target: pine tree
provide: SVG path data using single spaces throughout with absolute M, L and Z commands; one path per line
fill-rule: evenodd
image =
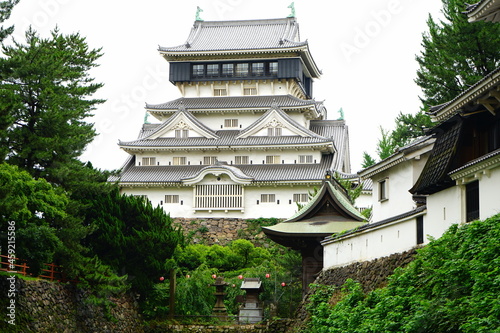
M 0 60 L 0 110 L 10 116 L 10 123 L 2 137 L 2 146 L 9 152 L 3 158 L 29 172 L 36 178 L 43 177 L 52 182 L 56 182 L 55 175 L 58 169 L 63 168 L 77 159 L 82 153 L 87 144 L 91 142 L 95 135 L 93 125 L 85 121 L 90 116 L 96 105 L 104 101 L 99 99 L 93 99 L 92 96 L 103 84 L 94 83 L 88 73 L 90 69 L 97 66 L 96 61 L 101 55 L 100 49 L 89 49 L 84 38 L 77 34 L 63 35 L 56 29 L 49 38 L 40 38 L 32 29 L 26 32 L 26 44 L 15 42 L 13 46 L 4 46 L 3 51 L 6 57 Z
M 423 89 L 423 96 L 421 100 L 425 109 L 431 106 L 438 105 L 451 100 L 500 65 L 500 25 L 489 22 L 468 22 L 467 16 L 464 12 L 467 6 L 465 0 L 442 0 L 445 20 L 436 21 L 430 15 L 427 22 L 430 31 L 423 34 L 422 45 L 424 49 L 416 59 L 420 66 L 415 82 Z

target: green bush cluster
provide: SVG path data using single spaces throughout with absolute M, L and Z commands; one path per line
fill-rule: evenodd
M 312 298 L 312 304 L 309 308 L 311 319 L 307 329 L 307 333 L 354 332 L 360 333 L 367 332 L 471 332 L 499 332 L 500 321 L 500 226 L 500 214 L 483 221 L 477 221 L 461 226 L 452 226 L 441 238 L 431 241 L 429 245 L 419 251 L 414 261 L 405 268 L 396 270 L 389 280 L 388 286 L 365 294 L 360 284 L 349 279 L 341 290 L 341 300 L 333 306 L 330 301 L 331 291 L 325 297 L 325 287 L 317 288 L 317 292 Z

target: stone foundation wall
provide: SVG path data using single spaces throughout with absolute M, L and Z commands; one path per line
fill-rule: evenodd
M 294 324 L 294 320 L 285 319 L 280 320 L 276 320 L 268 322 L 264 324 L 256 325 L 233 325 L 229 326 L 219 325 L 164 325 L 152 326 L 146 330 L 146 333 L 284 333 Z
M 257 242 L 264 239 L 265 235 L 257 230 L 257 226 L 245 219 L 229 218 L 209 218 L 203 219 L 181 218 L 173 218 L 174 225 L 181 226 L 186 237 L 192 237 L 194 243 L 203 243 L 209 245 L 217 244 L 221 245 L 225 245 L 234 240 L 242 238 Z
M 105 318 L 102 308 L 86 304 L 83 298 L 83 291 L 72 285 L 38 280 L 24 280 L 16 277 L 15 284 L 16 288 L 15 297 L 15 325 L 8 324 L 2 319 L 0 326 L 0 332 L 54 332 L 63 333 L 108 332 L 139 333 L 144 331 L 142 326 L 143 322 L 138 312 L 136 303 L 130 296 L 126 295 L 118 299 L 112 299 L 117 306 L 111 308 L 111 313 L 116 320 L 109 320 Z M 5 309 L 10 299 L 6 296 L 11 284 L 3 274 L 0 278 L 0 287 L 1 293 L 0 300 L 1 308 Z M 1 316 L 6 316 L 5 310 L 1 310 Z

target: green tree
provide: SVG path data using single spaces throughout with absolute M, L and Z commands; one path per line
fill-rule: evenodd
M 64 194 L 60 193 L 50 184 L 43 179 L 34 180 L 27 172 L 20 171 L 17 167 L 2 163 L 0 167 L 0 226 L 2 247 L 3 251 L 7 250 L 8 231 L 13 231 L 8 237 L 13 238 L 17 257 L 27 260 L 30 272 L 35 275 L 39 275 L 42 264 L 52 262 L 56 256 L 67 251 L 66 246 L 73 241 L 65 238 L 61 229 L 67 216 L 65 209 L 69 201 Z
M 425 130 L 433 126 L 432 122 L 429 116 L 422 111 L 420 111 L 415 114 L 403 114 L 401 111 L 398 115 L 395 120 L 396 125 L 394 130 L 391 133 L 391 138 L 393 142 L 396 147 L 402 147 L 408 144 L 413 140 L 417 138 L 425 135 Z
M 424 90 L 421 99 L 425 110 L 430 106 L 441 104 L 451 100 L 500 65 L 500 25 L 490 22 L 479 22 L 469 23 L 467 17 L 464 13 L 467 6 L 465 0 L 442 0 L 443 6 L 442 11 L 445 19 L 438 22 L 430 15 L 427 22 L 429 31 L 423 34 L 422 44 L 423 48 L 421 54 L 416 56 L 419 67 L 415 82 Z
M 1 1 L 0 4 L 0 23 L 2 23 L 6 21 L 10 17 L 13 7 L 20 1 L 18 0 L 9 0 L 5 1 Z M 14 27 L 12 26 L 5 28 L 2 26 L 0 26 L 0 42 L 1 42 L 11 34 L 13 33 Z
M 54 173 L 80 156 L 86 146 L 95 136 L 93 125 L 85 121 L 90 116 L 96 105 L 104 101 L 99 99 L 93 99 L 92 95 L 102 86 L 89 76 L 89 70 L 97 66 L 96 61 L 101 56 L 100 49 L 89 49 L 84 38 L 77 34 L 63 35 L 56 29 L 52 33 L 50 38 L 40 38 L 32 29 L 26 32 L 26 45 L 16 41 L 12 46 L 3 46 L 4 58 L 0 60 L 0 108 L 4 114 L 8 114 L 11 122 L 1 136 L 2 146 L 9 151 L 5 157 L 10 164 L 14 164 L 27 171 L 37 178 L 41 176 L 54 183 Z
M 367 168 L 375 164 L 376 162 L 374 158 L 365 151 L 364 150 L 363 155 L 362 168 Z
M 146 297 L 159 277 L 165 275 L 173 266 L 170 261 L 178 244 L 183 243 L 183 237 L 181 231 L 173 226 L 170 218 L 161 207 L 153 207 L 149 200 L 142 197 L 129 196 L 120 194 L 117 187 L 108 193 L 104 193 L 88 202 L 86 222 L 95 226 L 95 232 L 86 239 L 86 243 L 92 253 L 98 256 L 104 264 L 109 265 L 113 270 L 121 275 L 127 274 L 132 287 L 141 294 L 142 300 Z

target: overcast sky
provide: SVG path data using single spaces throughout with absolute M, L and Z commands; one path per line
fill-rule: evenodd
M 120 0 L 22 0 L 15 8 L 10 22 L 16 25 L 15 37 L 21 41 L 29 24 L 44 37 L 57 25 L 63 34 L 78 32 L 85 37 L 92 48 L 102 47 L 104 55 L 99 61 L 100 67 L 92 71 L 92 76 L 106 85 L 95 95 L 108 101 L 98 107 L 92 120 L 99 135 L 82 156 L 82 161 L 90 160 L 95 167 L 108 170 L 120 168 L 128 155 L 117 147 L 118 139 L 125 141 L 135 139 L 144 121 L 145 103 L 160 103 L 179 98 L 181 93 L 168 80 L 168 64 L 157 52 L 158 46 L 172 46 L 184 43 L 194 22 L 197 5 L 202 8 L 201 18 L 205 21 L 280 18 L 289 16 L 291 0 L 188 0 L 176 1 L 144 0 L 140 1 Z M 422 32 L 427 31 L 426 21 L 429 15 L 441 17 L 441 0 L 361 0 L 353 1 L 297 0 L 295 6 L 302 41 L 308 39 L 311 52 L 323 74 L 322 78 L 315 81 L 314 92 L 316 100 L 325 100 L 329 119 L 337 119 L 342 107 L 349 129 L 352 172 L 360 170 L 363 150 L 375 156 L 376 143 L 380 135 L 380 126 L 391 130 L 398 112 L 413 113 L 419 111 L 421 90 L 414 82 L 418 67 L 414 57 L 421 49 Z

